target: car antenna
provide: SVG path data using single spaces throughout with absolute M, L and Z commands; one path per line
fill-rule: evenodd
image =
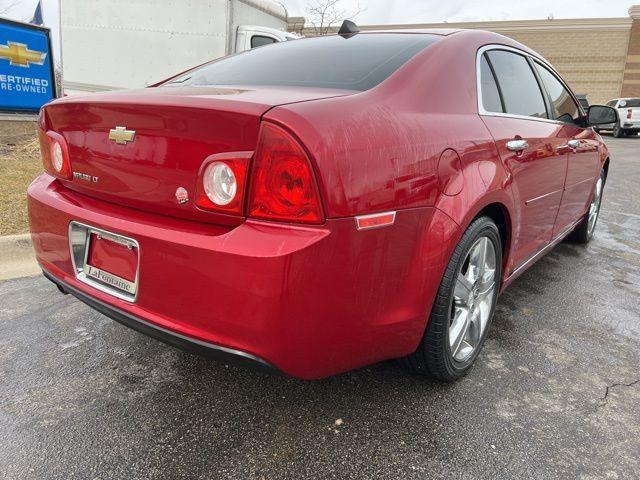
M 344 20 L 338 32 L 338 34 L 344 38 L 349 38 L 354 35 L 360 32 L 359 27 L 353 22 L 349 20 Z

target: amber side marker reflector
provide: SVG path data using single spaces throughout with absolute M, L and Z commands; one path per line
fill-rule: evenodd
M 386 226 L 391 225 L 395 222 L 396 212 L 392 211 L 393 212 L 386 212 L 368 215 L 364 215 L 355 217 L 356 225 L 357 230 L 364 230 L 382 227 Z

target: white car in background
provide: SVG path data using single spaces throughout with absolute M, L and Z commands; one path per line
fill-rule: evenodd
M 609 101 L 606 105 L 615 108 L 618 112 L 618 121 L 614 124 L 599 127 L 599 130 L 612 130 L 615 137 L 620 138 L 626 135 L 636 135 L 640 130 L 640 98 L 617 98 Z

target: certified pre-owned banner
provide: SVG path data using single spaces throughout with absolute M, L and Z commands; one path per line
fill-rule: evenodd
M 32 25 L 15 22 L 0 18 L 0 111 L 27 112 L 37 112 L 41 106 L 55 97 L 55 87 L 51 51 L 51 44 L 48 29 Z

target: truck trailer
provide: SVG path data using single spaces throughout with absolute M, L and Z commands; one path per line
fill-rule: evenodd
M 72 94 L 148 86 L 189 68 L 223 56 L 268 44 L 298 38 L 295 34 L 287 32 L 287 11 L 280 3 L 269 0 L 60 0 L 60 11 L 63 85 L 65 94 Z

